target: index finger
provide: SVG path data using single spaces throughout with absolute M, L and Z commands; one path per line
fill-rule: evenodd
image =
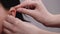
M 5 20 L 10 23 L 16 25 L 18 25 L 19 22 L 20 24 L 24 21 L 21 21 L 21 20 L 10 15 L 11 16 L 7 16 L 7 18 Z
M 16 9 L 20 8 L 24 8 L 32 6 L 37 6 L 37 3 L 34 1 L 26 1 L 24 2 L 23 2 L 20 4 L 14 7 Z

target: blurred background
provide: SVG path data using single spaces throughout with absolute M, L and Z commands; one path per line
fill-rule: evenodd
M 60 0 L 42 0 L 44 4 L 50 13 L 55 14 L 60 14 Z M 54 32 L 60 32 L 60 28 L 55 28 L 47 27 L 40 23 L 39 23 L 36 21 L 31 17 L 27 15 L 23 14 L 24 19 L 29 21 L 33 24 L 40 28 L 41 29 L 42 29 Z M 22 3 L 24 0 L 21 0 Z

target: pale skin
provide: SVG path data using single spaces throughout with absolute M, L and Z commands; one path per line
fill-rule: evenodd
M 12 7 L 10 10 L 6 10 L 0 2 L 0 34 L 1 34 L 1 33 L 3 29 L 3 22 L 7 16 L 8 15 L 10 15 L 15 16 L 16 12 L 14 9 L 12 11 Z
M 41 0 L 25 0 L 24 2 L 19 5 L 18 6 L 14 7 L 15 9 L 17 9 L 17 11 L 21 12 L 21 13 L 27 14 L 33 17 L 34 19 L 36 19 L 37 21 L 41 22 L 47 26 L 59 27 L 58 23 L 59 24 L 59 20 L 58 20 L 59 15 L 57 16 L 56 15 L 53 15 L 50 13 L 48 11 L 43 4 Z M 60 34 L 60 33 L 51 32 L 43 30 L 27 22 L 21 21 L 21 20 L 10 15 L 9 16 L 7 16 L 6 20 L 4 21 L 4 27 L 6 27 L 4 28 L 4 31 L 6 34 Z M 30 5 L 35 5 L 36 8 L 34 10 L 27 9 L 22 7 L 28 6 L 27 5 L 30 6 Z M 55 20 L 57 21 L 55 22 Z M 57 20 L 56 19 L 57 19 Z
M 54 15 L 48 12 L 48 11 L 44 5 L 42 1 L 43 0 L 26 0 L 19 5 L 14 8 L 17 8 L 17 12 L 18 11 L 21 13 L 23 13 L 31 16 L 36 20 L 39 22 L 40 22 L 46 26 L 53 27 L 60 27 L 60 18 L 59 20 L 60 16 L 60 15 Z M 23 8 L 24 7 L 28 6 L 26 5 L 31 6 L 32 5 L 36 7 L 34 10 Z
M 7 34 L 60 34 L 60 33 L 51 32 L 43 30 L 27 22 L 24 22 L 19 19 L 14 17 L 10 15 L 8 16 L 7 17 L 5 21 L 4 20 L 4 25 L 5 29 L 4 27 L 4 32 Z

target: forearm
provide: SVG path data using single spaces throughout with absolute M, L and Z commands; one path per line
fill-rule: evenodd
M 44 30 L 40 30 L 40 34 L 60 34 L 60 33 L 52 32 Z
M 25 27 L 23 27 L 25 32 L 27 32 L 27 34 L 60 34 L 60 33 L 51 32 L 44 30 L 41 29 L 31 24 L 27 24 L 27 26 L 25 23 Z
M 59 24 L 60 24 L 60 14 L 56 15 L 54 15 L 54 21 Z
M 60 27 L 60 15 L 50 15 L 52 16 L 48 16 L 44 18 L 43 17 L 42 23 L 47 26 L 52 27 Z
M 39 16 L 36 16 L 36 20 L 47 26 L 56 27 L 60 27 L 60 18 L 59 20 L 60 16 L 60 15 L 54 15 L 49 12 L 48 11 L 44 5 L 43 4 L 42 2 L 41 7 L 41 11 Z

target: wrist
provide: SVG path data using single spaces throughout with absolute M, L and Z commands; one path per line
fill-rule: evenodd
M 46 13 L 45 18 L 44 16 L 42 22 L 45 26 L 49 26 L 53 24 L 54 20 L 54 15 L 50 13 Z

